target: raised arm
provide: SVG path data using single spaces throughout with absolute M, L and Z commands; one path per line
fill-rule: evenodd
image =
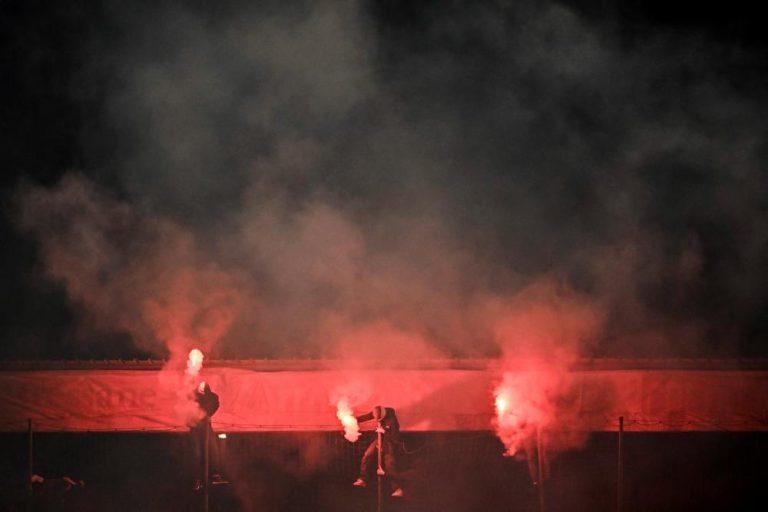
M 373 411 L 368 413 L 364 414 L 356 417 L 357 422 L 360 423 L 372 420 L 374 419 Z

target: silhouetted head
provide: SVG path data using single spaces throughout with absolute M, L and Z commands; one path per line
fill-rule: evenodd
M 378 422 L 379 421 L 385 418 L 387 413 L 386 408 L 378 405 L 374 407 L 373 412 L 374 420 L 375 418 Z

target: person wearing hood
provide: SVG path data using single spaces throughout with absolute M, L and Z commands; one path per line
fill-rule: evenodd
M 402 497 L 404 493 L 398 478 L 398 455 L 401 449 L 400 426 L 394 409 L 390 407 L 375 406 L 372 411 L 357 417 L 358 423 L 377 421 L 377 433 L 381 433 L 381 454 L 382 458 L 381 462 L 382 468 L 388 477 L 393 488 L 392 497 Z M 366 487 L 369 479 L 377 469 L 378 437 L 368 446 L 362 458 L 359 478 L 352 484 L 357 487 Z
M 192 443 L 195 477 L 195 490 L 203 489 L 204 476 L 206 472 L 206 460 L 205 451 L 207 442 L 209 449 L 209 461 L 216 461 L 216 447 L 214 434 L 211 424 L 211 418 L 216 412 L 220 406 L 219 396 L 213 392 L 208 382 L 201 381 L 192 394 L 192 398 L 197 405 L 198 409 L 197 414 L 189 420 L 188 424 Z M 216 475 L 215 471 L 208 474 Z

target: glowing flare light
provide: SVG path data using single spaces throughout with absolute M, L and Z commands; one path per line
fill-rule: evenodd
M 337 417 L 341 422 L 344 429 L 344 437 L 351 442 L 356 442 L 360 436 L 359 425 L 346 399 L 342 399 L 337 402 Z
M 507 399 L 500 395 L 496 397 L 495 403 L 497 415 L 499 418 L 503 415 L 506 410 L 507 406 Z
M 510 456 L 514 455 L 524 447 L 525 443 L 535 435 L 538 428 L 546 427 L 552 419 L 553 413 L 547 397 L 548 383 L 546 374 L 542 372 L 508 372 L 503 375 L 503 379 L 495 391 L 495 426 L 496 432 L 506 448 L 506 455 Z
M 202 368 L 204 356 L 202 352 L 199 349 L 195 348 L 189 352 L 187 363 L 187 368 L 186 373 L 190 376 L 194 377 L 197 376 Z

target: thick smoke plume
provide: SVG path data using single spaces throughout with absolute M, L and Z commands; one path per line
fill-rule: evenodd
M 348 375 L 345 382 L 336 386 L 331 390 L 329 398 L 330 405 L 336 408 L 336 414 L 344 431 L 344 438 L 353 443 L 357 441 L 361 435 L 354 408 L 359 407 L 371 398 L 372 390 L 371 384 L 367 380 L 362 372 Z
M 24 183 L 16 196 L 17 224 L 36 241 L 42 272 L 61 285 L 72 307 L 78 340 L 99 344 L 107 333 L 122 332 L 144 351 L 170 359 L 169 367 L 183 369 L 187 351 L 196 346 L 212 357 L 323 357 L 406 366 L 427 358 L 454 356 L 498 357 L 503 362 L 494 394 L 497 412 L 494 426 L 508 453 L 528 456 L 535 438 L 553 452 L 583 443 L 569 370 L 581 356 L 679 356 L 748 354 L 765 335 L 768 236 L 765 95 L 761 88 L 730 79 L 729 69 L 750 67 L 755 56 L 737 45 L 711 43 L 699 34 L 645 31 L 639 39 L 626 35 L 617 19 L 603 23 L 556 2 L 418 2 L 411 8 L 399 2 L 181 3 L 106 4 L 82 46 L 82 64 L 73 86 L 87 107 L 82 136 L 83 166 L 49 187 Z M 362 401 L 341 390 L 330 399 L 352 442 L 358 434 L 349 418 Z
M 128 333 L 142 349 L 171 356 L 180 366 L 185 363 L 189 350 L 198 346 L 208 352 L 229 329 L 244 302 L 244 293 L 231 271 L 222 270 L 217 263 L 203 258 L 187 230 L 170 220 L 142 215 L 129 204 L 106 194 L 81 176 L 67 176 L 55 190 L 31 186 L 25 188 L 20 215 L 21 225 L 35 234 L 39 242 L 40 257 L 46 273 L 52 278 L 63 283 L 69 298 L 82 312 L 82 329 L 90 333 L 121 331 Z
M 175 394 L 174 410 L 177 418 L 184 424 L 189 426 L 197 424 L 204 416 L 204 412 L 199 406 L 195 398 L 194 389 L 202 393 L 205 382 L 199 379 L 205 357 L 199 349 L 193 348 L 189 352 L 183 377 L 176 372 L 168 372 L 160 375 L 159 380 L 162 391 L 168 391 Z
M 496 338 L 504 348 L 499 381 L 494 392 L 496 415 L 494 425 L 497 433 L 505 446 L 507 455 L 520 455 L 532 458 L 530 451 L 537 441 L 545 443 L 548 451 L 555 452 L 580 447 L 586 439 L 587 428 L 581 422 L 577 403 L 574 399 L 576 389 L 570 371 L 574 363 L 597 338 L 603 325 L 602 309 L 590 299 L 551 281 L 543 280 L 523 290 L 509 303 L 504 305 L 495 327 Z
M 687 355 L 731 353 L 758 331 L 764 304 L 766 236 L 763 105 L 762 93 L 732 82 L 717 68 L 750 56 L 732 45 L 709 43 L 696 34 L 649 33 L 642 41 L 622 38 L 613 23 L 602 24 L 558 3 L 469 2 L 413 8 L 347 1 L 282 5 L 148 3 L 134 9 L 108 4 L 83 45 L 83 65 L 74 85 L 92 106 L 83 127 L 83 168 L 50 187 L 22 186 L 17 197 L 19 224 L 37 240 L 43 271 L 64 287 L 78 321 L 79 337 L 97 344 L 103 331 L 124 331 L 144 350 L 182 359 L 193 345 L 216 357 L 337 356 L 393 362 L 439 356 L 514 356 L 552 361 L 558 371 L 579 355 Z

